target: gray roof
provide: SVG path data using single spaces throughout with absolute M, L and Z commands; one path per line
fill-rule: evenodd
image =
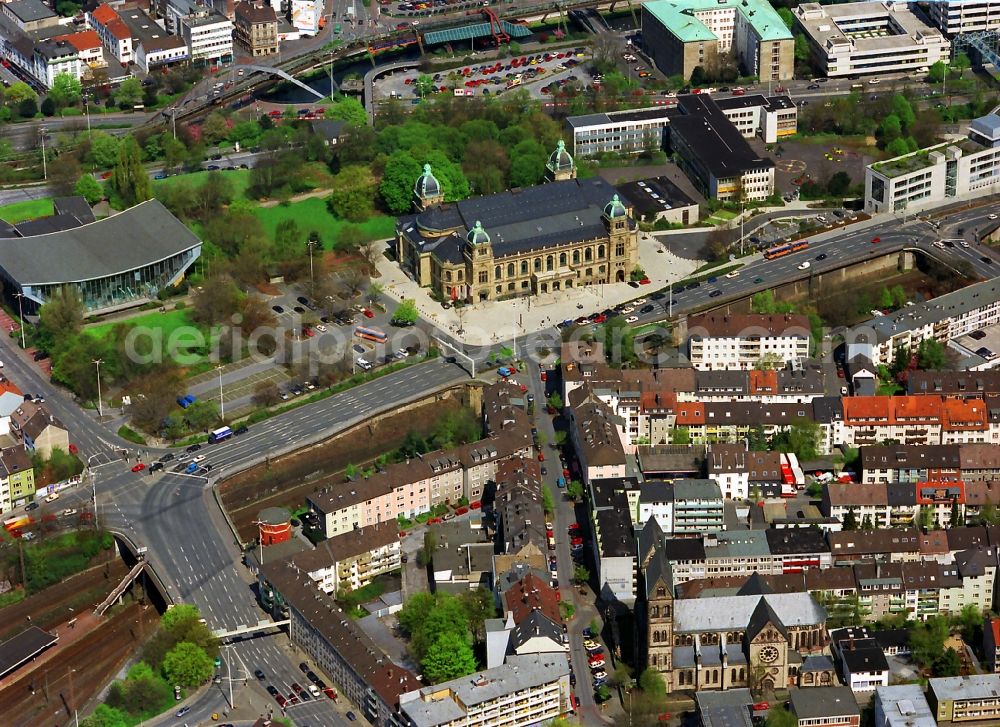
M 750 710 L 745 706 L 728 705 L 708 708 L 701 711 L 701 723 L 703 727 L 752 727 L 753 723 L 750 714 Z
M 985 697 L 1000 698 L 1000 675 L 973 675 L 965 677 L 955 677 L 933 678 L 928 681 L 928 688 L 935 696 L 938 703 L 944 700 L 958 701 Z
M 706 94 L 680 96 L 678 102 L 685 114 L 671 120 L 671 135 L 677 133 L 683 138 L 705 167 L 718 179 L 729 178 L 754 169 L 773 169 L 773 160 L 758 155 L 713 100 Z
M 703 631 L 711 632 L 747 629 L 760 600 L 764 599 L 784 626 L 800 626 L 822 624 L 826 617 L 825 610 L 807 593 L 780 594 L 718 597 L 708 602 L 704 599 L 676 600 L 674 622 L 675 632 L 683 633 Z
M 921 687 L 917 684 L 903 684 L 877 688 L 875 699 L 881 705 L 885 720 L 882 727 L 936 727 L 936 721 Z
M 995 139 L 1000 138 L 1000 117 L 995 112 L 975 119 L 969 125 L 970 131 L 975 132 L 990 139 Z
M 805 657 L 799 669 L 799 673 L 808 672 L 813 672 L 834 671 L 835 667 L 830 657 L 823 654 L 812 654 Z
M 705 545 L 705 558 L 744 558 L 748 557 L 769 558 L 771 553 L 767 537 L 767 530 L 744 530 L 720 532 L 716 534 L 717 540 L 717 545 Z
M 11 279 L 22 285 L 58 284 L 90 280 L 127 272 L 146 266 L 200 246 L 202 242 L 157 200 L 150 200 L 103 220 L 69 230 L 27 238 L 6 239 L 0 242 L 0 266 Z
M 845 715 L 860 716 L 860 711 L 852 691 L 847 687 L 841 686 L 830 687 L 796 688 L 790 689 L 791 707 L 793 712 L 799 720 L 808 719 L 826 718 Z
M 58 641 L 58 636 L 43 630 L 36 626 L 29 626 L 28 628 L 20 632 L 0 645 L 0 677 L 7 674 L 53 645 Z
M 58 215 L 66 214 L 72 215 L 78 219 L 81 224 L 87 224 L 96 221 L 92 208 L 82 196 L 77 195 L 73 196 L 53 198 L 53 202 L 54 212 Z
M 674 481 L 673 485 L 674 497 L 674 501 L 695 500 L 722 500 L 722 495 L 720 486 L 715 480 L 707 479 L 680 479 Z
M 7 4 L 7 10 L 24 23 L 33 22 L 46 18 L 55 17 L 55 13 L 40 0 L 16 0 Z
M 474 706 L 569 677 L 569 664 L 563 652 L 548 655 L 508 656 L 506 664 L 402 695 L 400 699 L 400 709 L 415 727 L 429 727 L 462 719 L 467 712 L 461 705 Z M 446 694 L 443 698 L 433 699 L 433 695 Z
M 968 312 L 985 306 L 1000 299 L 1000 280 L 993 279 L 964 287 L 950 293 L 934 298 L 927 302 L 906 307 L 890 315 L 879 316 L 863 323 L 862 328 L 869 327 L 874 329 L 880 341 L 891 339 L 895 335 L 939 322 L 949 318 L 954 318 Z
M 599 113 L 566 117 L 566 122 L 571 128 L 576 128 L 630 121 L 647 121 L 662 120 L 665 124 L 672 118 L 676 116 L 678 112 L 672 108 L 664 106 L 658 106 L 644 109 L 636 109 L 605 113 Z

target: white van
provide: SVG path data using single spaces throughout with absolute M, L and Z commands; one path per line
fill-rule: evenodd
M 368 371 L 372 369 L 372 364 L 365 359 L 361 358 L 357 359 L 356 363 L 358 367 L 365 371 Z
M 315 684 L 309 684 L 308 687 L 309 692 L 313 698 L 317 698 L 318 699 L 321 695 L 320 691 Z

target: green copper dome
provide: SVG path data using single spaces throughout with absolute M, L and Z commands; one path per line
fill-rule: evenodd
M 483 227 L 480 221 L 476 221 L 475 225 L 469 232 L 467 236 L 467 241 L 473 245 L 490 244 L 491 240 L 490 237 Z
M 552 152 L 547 163 L 550 170 L 555 171 L 561 171 L 572 170 L 575 165 L 574 161 L 570 154 L 566 151 L 566 146 L 564 140 L 559 140 L 557 144 L 556 150 Z
M 423 167 L 423 172 L 416 182 L 414 190 L 416 195 L 421 198 L 437 197 L 441 195 L 441 187 L 437 179 L 433 176 L 430 164 L 425 163 Z
M 623 217 L 627 215 L 627 210 L 616 193 L 610 202 L 605 206 L 604 213 L 606 217 L 611 218 Z

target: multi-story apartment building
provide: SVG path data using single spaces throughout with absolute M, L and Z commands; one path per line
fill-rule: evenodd
M 921 558 L 920 532 L 914 528 L 893 528 L 868 531 L 845 531 L 828 533 L 827 538 L 835 566 L 851 565 L 866 562 L 918 562 Z
M 831 568 L 832 560 L 829 546 L 822 531 L 815 528 L 788 528 L 780 529 L 768 528 L 765 532 L 775 572 L 786 574 L 796 574 L 811 570 Z
M 376 576 L 400 569 L 401 553 L 397 525 L 393 522 L 384 522 L 341 534 L 323 541 L 314 549 L 291 556 L 290 562 L 308 575 L 325 594 L 334 595 L 341 590 L 355 590 L 369 584 Z
M 877 688 L 889 685 L 890 669 L 884 652 L 872 633 L 864 625 L 834 630 L 830 632 L 831 648 L 839 663 L 840 673 L 843 683 L 856 693 L 873 691 Z
M 133 41 L 131 32 L 119 15 L 110 5 L 102 3 L 86 14 L 87 25 L 97 32 L 104 46 L 115 59 L 124 66 L 134 61 L 134 52 Z
M 637 592 L 637 555 L 636 540 L 631 519 L 627 514 L 630 505 L 623 491 L 616 491 L 606 504 L 602 504 L 593 514 L 594 539 L 593 548 L 599 571 L 598 579 L 602 593 L 628 607 L 634 604 Z
M 867 519 L 875 529 L 889 528 L 890 512 L 885 484 L 828 483 L 824 488 L 821 503 L 821 510 L 825 516 L 834 517 L 843 521 L 848 514 L 852 512 L 859 526 Z
M 34 470 L 30 456 L 22 447 L 14 446 L 0 449 L 0 512 L 4 512 L 26 504 L 33 499 L 35 492 Z
M 931 480 L 940 482 L 961 479 L 962 475 L 960 465 L 960 445 L 933 445 L 921 446 L 891 445 L 889 446 L 865 446 L 860 448 L 859 457 L 861 468 L 861 482 L 866 484 L 899 482 L 904 483 L 913 483 Z
M 746 138 L 760 137 L 765 143 L 773 144 L 788 136 L 797 134 L 797 117 L 798 107 L 787 95 L 767 96 L 753 94 L 712 100 L 742 135 Z
M 36 42 L 26 36 L 20 35 L 2 39 L 3 55 L 14 65 L 29 75 L 36 81 L 47 88 L 52 86 L 56 76 L 65 73 L 77 79 L 82 78 L 84 67 L 79 52 L 73 44 L 62 38 L 46 40 Z
M 995 618 L 987 617 L 984 622 L 983 637 L 983 648 L 985 659 L 985 665 L 990 672 L 995 673 L 1000 673 L 1000 618 Z
M 269 5 L 259 5 L 252 1 L 245 1 L 237 4 L 235 8 L 234 22 L 235 42 L 253 57 L 270 55 L 278 52 L 278 21 L 274 8 Z
M 763 81 L 779 81 L 792 78 L 794 70 L 794 43 L 792 35 L 769 3 L 751 0 L 656 0 L 643 4 L 641 21 L 643 41 L 647 52 L 660 71 L 669 76 L 681 75 L 688 80 L 696 67 L 710 69 L 717 66 L 729 54 L 734 54 L 749 74 L 757 76 Z
M 704 404 L 699 402 L 678 403 L 674 421 L 677 428 L 683 427 L 694 444 L 707 444 L 715 442 L 735 443 L 744 440 L 755 432 L 762 430 L 765 438 L 770 439 L 774 434 L 786 430 L 796 423 L 815 420 L 814 411 L 817 401 L 810 404 L 775 404 L 767 405 L 755 402 L 737 402 L 729 404 L 720 402 Z M 830 452 L 825 443 L 831 440 L 826 437 L 822 443 L 824 452 Z
M 907 393 L 911 395 L 930 394 L 945 395 L 958 398 L 982 398 L 989 395 L 1000 395 L 1000 370 L 972 371 L 914 371 L 910 373 L 907 383 Z
M 706 471 L 709 478 L 717 481 L 726 499 L 745 500 L 754 492 L 767 496 L 780 495 L 782 482 L 782 456 L 781 452 L 763 451 L 747 451 L 746 443 L 727 444 L 713 443 L 707 448 Z
M 401 695 L 420 688 L 421 684 L 412 672 L 396 665 L 334 601 L 320 592 L 316 583 L 287 560 L 262 565 L 259 577 L 261 602 L 276 619 L 289 618 L 289 637 L 292 644 L 303 652 L 332 679 L 337 692 L 357 707 L 372 724 L 384 727 L 397 724 Z
M 50 413 L 44 404 L 25 400 L 10 416 L 10 433 L 19 440 L 26 451 L 37 454 L 46 459 L 50 457 L 53 449 L 57 448 L 65 452 L 69 451 L 69 433 L 60 420 Z
M 134 50 L 135 63 L 145 72 L 149 73 L 151 69 L 172 65 L 186 61 L 188 57 L 188 48 L 181 37 L 169 34 L 161 27 L 145 12 L 138 8 L 119 10 L 119 16 L 131 34 Z
M 1000 3 L 995 0 L 938 0 L 928 5 L 928 12 L 931 22 L 945 34 L 952 36 L 962 33 L 968 33 L 984 31 L 992 31 L 1000 29 Z
M 940 202 L 950 198 L 977 192 L 987 192 L 1000 182 L 1000 116 L 992 113 L 972 121 L 969 126 L 968 137 L 959 141 L 948 142 L 869 165 L 866 170 L 865 187 L 865 210 L 870 213 L 904 210 L 908 208 Z
M 955 677 L 933 678 L 928 680 L 928 702 L 939 725 L 945 723 L 981 722 L 987 720 L 995 721 L 1000 719 L 1000 675 L 972 675 L 964 677 Z
M 644 523 L 654 517 L 663 533 L 680 535 L 717 532 L 725 529 L 724 505 L 722 493 L 717 482 L 712 480 L 690 479 L 679 479 L 671 482 L 657 481 L 646 481 L 641 485 L 638 506 L 638 522 Z
M 788 362 L 801 361 L 809 356 L 810 328 L 808 318 L 802 315 L 763 315 L 759 314 L 721 315 L 711 313 L 692 316 L 687 320 L 688 353 L 691 364 L 695 369 L 706 371 L 739 369 L 744 370 L 752 369 L 763 360 L 771 362 L 774 368 L 783 367 Z
M 571 701 L 568 660 L 561 654 L 510 656 L 503 665 L 451 681 L 410 691 L 400 697 L 399 723 L 405 727 L 471 727 L 475 725 L 515 725 L 542 724 L 571 711 Z
M 569 117 L 565 120 L 572 133 L 573 155 L 577 157 L 590 157 L 602 154 L 636 154 L 664 148 L 665 132 L 671 117 L 679 113 L 675 108 L 664 106 L 650 108 L 608 112 Z
M 830 6 L 812 2 L 800 4 L 794 11 L 798 26 L 809 40 L 813 58 L 824 74 L 829 77 L 843 77 L 858 74 L 897 73 L 903 71 L 923 71 L 938 61 L 950 59 L 950 44 L 941 32 L 924 22 L 923 17 L 906 3 L 890 0 L 885 2 L 856 2 Z
M 588 397 L 588 401 L 569 409 L 571 423 L 570 433 L 579 461 L 582 476 L 587 483 L 601 479 L 625 478 L 627 461 L 619 428 L 623 423 L 621 419 L 613 414 L 609 407 L 595 397 Z
M 931 396 L 867 397 L 847 397 L 842 400 L 843 419 L 837 431 L 838 443 L 854 446 L 876 445 L 889 440 L 908 445 L 927 445 L 984 442 L 996 443 L 1000 435 L 997 422 L 993 421 L 984 401 L 975 399 L 954 399 Z

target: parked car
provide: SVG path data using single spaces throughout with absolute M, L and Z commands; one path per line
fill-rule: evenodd
M 141 472 L 146 469 L 146 465 L 140 462 L 131 467 L 131 471 L 135 473 Z

